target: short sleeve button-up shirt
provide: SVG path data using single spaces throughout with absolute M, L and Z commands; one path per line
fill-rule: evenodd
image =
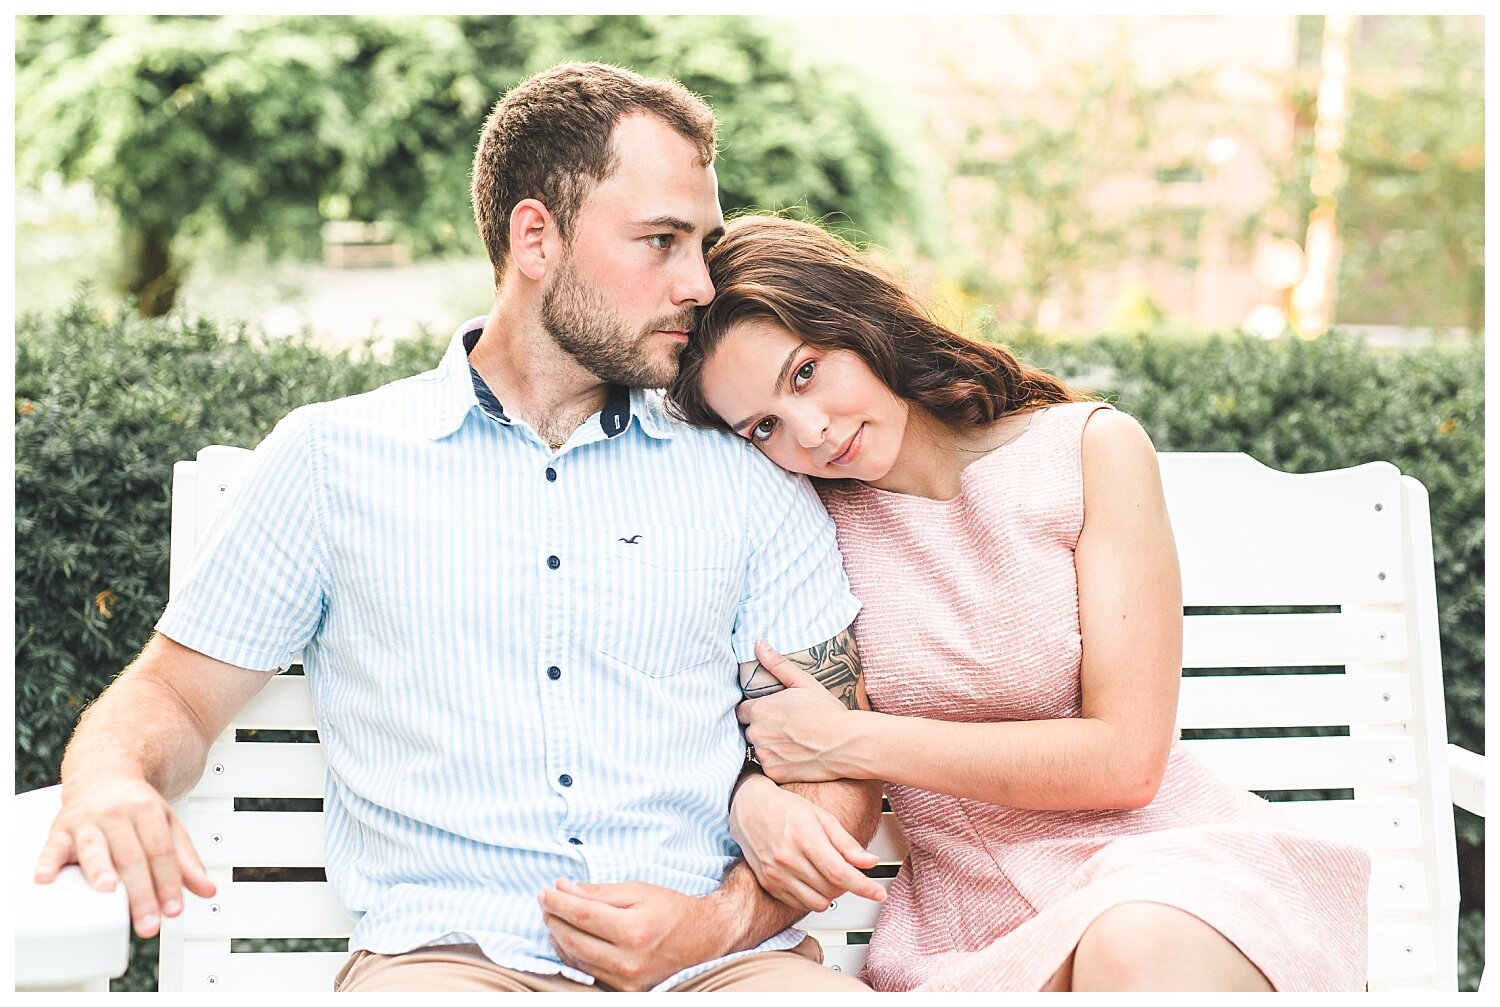
M 438 368 L 361 395 L 296 409 L 258 447 L 157 628 L 163 635 L 224 662 L 252 669 L 282 669 L 301 651 L 328 768 L 325 804 L 328 876 L 344 906 L 359 917 L 349 947 L 390 954 L 432 944 L 473 942 L 503 967 L 589 980 L 554 957 L 536 898 L 559 877 L 594 883 L 639 880 L 700 896 L 714 890 L 738 853 L 727 828 L 727 797 L 742 762 L 737 668 L 761 637 L 785 653 L 804 649 L 842 632 L 856 614 L 828 518 L 807 481 L 779 471 L 742 439 L 677 423 L 652 391 L 613 389 L 605 407 L 555 452 L 527 425 L 510 418 L 466 362 L 484 319 L 460 326 Z M 751 950 L 789 949 L 802 935 L 788 929 Z M 716 963 L 704 963 L 663 982 L 672 986 Z

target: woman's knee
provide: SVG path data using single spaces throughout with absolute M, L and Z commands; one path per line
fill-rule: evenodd
M 1073 966 L 1074 988 L 1082 988 L 1147 989 L 1160 981 L 1162 972 L 1175 956 L 1167 932 L 1171 914 L 1176 911 L 1159 904 L 1144 902 L 1130 902 L 1115 906 L 1101 913 L 1083 933 L 1075 950 Z
M 1263 974 L 1231 941 L 1198 917 L 1168 905 L 1146 902 L 1122 903 L 1100 914 L 1081 937 L 1074 954 L 1073 989 L 1158 991 L 1173 990 L 1269 990 L 1271 985 Z

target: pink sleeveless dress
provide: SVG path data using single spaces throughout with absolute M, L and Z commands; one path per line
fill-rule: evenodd
M 1175 742 L 1158 794 L 1148 807 L 1129 810 L 1047 811 L 1017 809 L 895 785 L 886 791 L 911 849 L 879 917 L 863 978 L 877 990 L 1036 991 L 1058 970 L 1087 927 L 1105 910 L 1130 900 L 1163 903 L 1194 914 L 1231 940 L 1282 991 L 1363 990 L 1366 972 L 1368 856 L 1363 849 L 1299 833 L 1272 804 L 1219 780 Z M 1072 555 L 1083 524 L 1081 439 L 1085 422 L 1101 403 L 1071 403 L 1039 411 L 1021 435 L 968 465 L 957 498 L 944 502 L 886 492 L 851 482 L 824 482 L 819 490 L 833 519 L 854 593 L 864 603 L 856 625 L 868 693 L 876 711 L 960 722 L 989 722 L 1079 717 L 1081 709 L 1078 584 Z

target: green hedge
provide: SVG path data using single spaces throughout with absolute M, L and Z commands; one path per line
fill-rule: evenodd
M 105 311 L 83 296 L 63 312 L 23 317 L 16 327 L 16 790 L 54 784 L 62 751 L 79 713 L 137 653 L 166 601 L 171 465 L 209 442 L 254 445 L 295 405 L 358 392 L 433 366 L 442 353 L 445 333 L 400 343 L 389 362 L 363 352 L 330 354 L 301 339 L 263 342 L 203 319 L 139 320 L 126 305 Z M 1024 358 L 1101 392 L 1141 420 L 1161 450 L 1241 450 L 1283 471 L 1311 471 L 1387 459 L 1426 484 L 1431 497 L 1450 736 L 1475 752 L 1483 747 L 1483 345 L 1382 353 L 1336 335 L 1319 340 L 1263 342 L 1240 336 L 1187 340 L 1143 335 L 1067 343 L 1025 338 L 1015 345 Z M 1465 900 L 1465 966 L 1471 976 L 1481 953 L 1472 935 L 1482 932 L 1482 881 Z M 137 942 L 132 968 L 119 988 L 154 987 L 154 942 Z M 1482 824 L 1463 816 L 1460 825 L 1466 874 L 1482 863 Z

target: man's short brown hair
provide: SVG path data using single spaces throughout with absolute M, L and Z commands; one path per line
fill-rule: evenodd
M 697 147 L 702 165 L 712 164 L 716 153 L 715 123 L 711 108 L 676 81 L 649 79 L 625 69 L 600 63 L 562 63 L 519 82 L 496 103 L 486 122 L 475 155 L 472 183 L 472 197 L 477 225 L 493 267 L 498 289 L 509 250 L 509 217 L 516 204 L 525 199 L 538 199 L 553 215 L 564 238 L 568 238 L 575 219 L 592 187 L 611 176 L 619 162 L 611 139 L 616 123 L 630 113 L 652 114 Z

